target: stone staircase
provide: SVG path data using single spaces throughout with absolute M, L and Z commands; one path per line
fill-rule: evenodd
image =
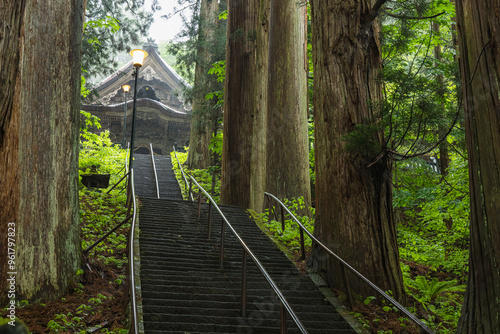
M 134 161 L 133 165 L 136 182 L 135 185 L 136 195 L 140 197 L 145 197 L 156 198 L 157 195 L 154 175 L 151 158 L 151 154 L 134 154 Z M 172 170 L 171 157 L 167 155 L 154 155 L 157 172 L 160 194 L 160 198 L 165 199 L 171 199 L 182 200 L 181 192 L 177 181 Z
M 224 268 L 219 270 L 221 220 L 218 214 L 212 214 L 212 240 L 207 240 L 207 227 L 208 205 L 202 204 L 201 220 L 197 220 L 197 203 L 181 201 L 141 198 L 140 216 L 141 278 L 145 333 L 279 333 L 280 317 L 280 304 L 271 288 L 251 260 L 247 260 L 247 306 L 246 317 L 241 316 L 242 247 L 226 228 Z M 348 323 L 335 311 L 308 276 L 301 273 L 288 259 L 248 217 L 242 209 L 236 207 L 222 206 L 223 211 L 229 221 L 265 267 L 310 333 L 355 333 Z M 299 333 L 292 321 L 288 319 L 289 333 Z
M 220 269 L 220 250 L 221 216 L 212 209 L 211 240 L 208 239 L 208 204 L 202 204 L 201 217 L 197 218 L 197 202 L 182 201 L 180 190 L 172 170 L 169 156 L 155 156 L 161 199 L 157 199 L 150 155 L 135 154 L 134 166 L 136 191 L 141 203 L 139 214 L 140 274 L 144 333 L 177 333 L 184 334 L 207 333 L 280 333 L 280 303 L 270 286 L 251 259 L 247 259 L 247 304 L 244 318 L 241 309 L 242 273 L 242 247 L 226 227 L 224 247 L 225 251 L 223 269 Z M 352 328 L 327 300 L 308 276 L 300 272 L 248 216 L 240 207 L 220 206 L 226 217 L 248 246 L 253 251 L 284 295 L 309 333 L 356 333 Z M 288 318 L 288 333 L 300 333 L 294 323 Z

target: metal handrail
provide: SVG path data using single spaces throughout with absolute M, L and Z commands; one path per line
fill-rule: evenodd
M 216 203 L 204 188 L 200 186 L 196 180 L 191 175 L 190 177 L 191 181 L 198 187 L 200 191 L 199 195 L 201 200 L 201 193 L 202 191 L 209 201 L 211 205 L 214 205 L 216 209 L 222 217 L 221 244 L 221 255 L 220 259 L 221 263 L 221 270 L 223 266 L 224 238 L 224 226 L 227 226 L 241 245 L 244 251 L 243 262 L 243 268 L 246 268 L 246 255 L 248 254 L 254 262 L 274 291 L 280 300 L 282 309 L 281 318 L 281 326 L 285 326 L 285 328 L 281 328 L 282 333 L 286 333 L 286 323 L 285 319 L 286 313 L 283 312 L 283 307 L 302 333 L 308 333 L 307 331 L 277 286 L 259 260 L 245 243 L 234 229 Z M 242 294 L 243 294 L 242 303 L 246 303 L 246 293 L 244 287 Z M 199 200 L 198 212 L 200 212 L 200 205 L 201 201 Z M 243 313 L 246 308 L 244 304 L 242 307 Z M 246 276 L 241 279 L 246 283 Z M 210 210 L 209 208 L 209 227 L 210 225 Z
M 158 178 L 155 162 L 153 150 L 152 144 L 150 142 L 150 150 L 152 162 L 154 175 L 155 179 L 156 190 L 157 194 L 157 199 L 161 198 L 160 197 L 159 187 Z
M 352 272 L 376 291 L 403 313 L 416 324 L 420 327 L 422 332 L 430 334 L 434 334 L 434 332 L 429 328 L 419 319 L 398 302 L 361 274 L 326 246 L 313 235 L 278 198 L 270 193 L 264 192 L 264 195 L 272 198 L 278 202 L 281 206 L 292 218 L 299 226 L 301 231 L 301 241 L 302 255 L 304 259 L 304 242 L 302 232 L 305 232 L 312 240 L 340 262 L 343 266 Z M 349 290 L 348 282 L 344 277 L 344 281 L 346 284 L 346 289 Z M 348 295 L 350 296 L 350 291 L 347 291 Z M 284 222 L 282 221 L 283 227 L 284 229 Z M 283 213 L 282 218 L 283 220 Z
M 130 173 L 131 199 L 133 204 L 133 208 L 132 221 L 130 229 L 129 245 L 130 249 L 129 254 L 129 273 L 130 285 L 131 313 L 132 318 L 131 325 L 131 334 L 137 334 L 139 331 L 138 327 L 137 314 L 137 307 L 135 287 L 134 257 L 134 248 L 135 226 L 136 222 L 137 210 L 135 195 L 134 179 L 134 175 L 133 168 L 131 168 Z
M 194 198 L 191 191 L 190 191 L 191 189 L 183 169 L 181 165 L 176 151 L 175 146 L 173 146 L 174 154 L 175 156 L 180 170 L 185 183 L 185 188 L 187 192 L 188 190 L 188 200 L 190 196 L 191 201 L 194 201 Z

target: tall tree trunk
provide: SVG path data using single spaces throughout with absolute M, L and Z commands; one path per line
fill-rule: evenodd
M 466 136 L 468 155 L 471 210 L 470 215 L 470 251 L 468 284 L 457 333 L 496 333 L 500 327 L 500 167 L 500 103 L 499 99 L 500 65 L 500 0 L 464 0 L 456 2 L 456 15 L 458 31 L 459 54 L 465 112 Z
M 268 64 L 267 60 L 269 4 L 268 0 L 251 0 L 247 1 L 228 1 L 228 20 L 226 62 L 226 75 L 225 90 L 222 168 L 221 181 L 221 203 L 235 205 L 260 211 L 262 208 L 265 177 L 265 148 L 267 108 L 267 78 Z
M 377 157 L 355 154 L 345 149 L 344 136 L 354 130 L 356 125 L 372 126 L 377 105 L 381 98 L 380 72 L 381 58 L 378 36 L 379 29 L 370 11 L 375 2 L 371 0 L 356 1 L 352 0 L 311 0 L 314 79 L 315 152 L 316 156 L 316 197 L 317 201 L 315 235 L 360 272 L 384 290 L 391 290 L 397 299 L 404 295 L 403 283 L 399 262 L 395 223 L 392 210 L 391 167 L 390 161 L 383 155 Z M 320 273 L 325 275 L 330 285 L 342 288 L 342 278 L 335 260 L 326 257 L 318 247 L 314 247 L 311 264 L 317 266 Z M 358 279 L 351 279 L 351 286 L 356 292 L 365 295 L 373 295 L 373 291 Z M 382 131 L 367 132 L 365 140 L 376 146 L 384 143 Z
M 309 206 L 311 201 L 309 162 L 308 127 L 308 96 L 307 77 L 308 65 L 306 52 L 307 48 L 306 27 L 306 4 L 292 0 L 271 0 L 269 50 L 269 80 L 268 95 L 266 190 L 281 198 L 304 197 L 306 205 Z
M 9 0 L 0 5 L 0 30 L 8 34 L 0 37 L 0 54 L 2 97 L 0 103 L 2 119 L 2 139 L 0 143 L 0 197 L 2 208 L 0 212 L 0 244 L 2 256 L 0 264 L 0 298 L 2 305 L 6 297 L 7 272 L 15 272 L 16 300 L 54 299 L 68 292 L 73 278 L 81 263 L 81 249 L 78 220 L 78 144 L 80 93 L 80 49 L 82 34 L 83 5 L 81 0 L 47 0 L 42 2 Z M 6 266 L 6 249 L 8 228 L 15 227 L 15 264 L 13 268 Z
M 189 150 L 187 161 L 189 168 L 205 168 L 209 166 L 211 161 L 211 156 L 209 148 L 210 141 L 213 130 L 213 122 L 212 118 L 214 113 L 212 103 L 204 98 L 209 91 L 210 93 L 208 71 L 213 61 L 214 56 L 210 49 L 214 41 L 219 11 L 218 1 L 208 0 L 201 0 L 200 9 L 200 18 L 199 25 L 197 58 L 195 70 L 194 95 L 192 109 L 192 116 L 190 137 Z

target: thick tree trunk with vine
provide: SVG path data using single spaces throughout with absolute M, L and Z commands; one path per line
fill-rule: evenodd
M 271 3 L 269 49 L 269 77 L 268 100 L 266 190 L 280 198 L 304 197 L 306 206 L 310 206 L 311 198 L 309 162 L 308 127 L 308 104 L 307 75 L 308 71 L 306 27 L 307 18 L 306 9 L 306 4 L 292 0 L 273 0 Z
M 500 66 L 500 2 L 496 0 L 465 0 L 456 2 L 456 14 L 458 30 L 459 53 L 465 114 L 467 147 L 468 151 L 470 197 L 471 204 L 470 221 L 470 244 L 469 275 L 466 294 L 463 305 L 457 333 L 496 333 L 500 327 L 500 167 L 500 102 L 499 98 Z
M 349 0 L 311 0 L 312 21 L 314 81 L 315 92 L 314 99 L 316 174 L 316 210 L 315 235 L 362 274 L 384 290 L 391 290 L 396 299 L 404 297 L 403 281 L 399 263 L 396 229 L 392 206 L 391 163 L 383 154 L 377 156 L 384 142 L 383 133 L 372 124 L 381 96 L 380 78 L 381 58 L 378 36 L 379 29 L 371 9 L 376 1 L 368 0 L 359 1 Z M 318 247 L 314 247 L 310 263 L 324 275 L 331 286 L 343 289 L 342 277 L 336 261 L 328 257 Z M 361 134 L 360 143 L 367 147 L 366 151 L 347 151 L 344 136 L 354 131 L 357 125 L 368 130 Z M 373 291 L 358 279 L 350 277 L 349 281 L 354 291 L 365 296 L 373 295 Z
M 192 107 L 192 114 L 188 156 L 187 163 L 190 168 L 207 168 L 211 163 L 211 156 L 209 148 L 210 141 L 213 131 L 213 124 L 216 111 L 213 108 L 213 102 L 205 100 L 205 95 L 210 91 L 208 90 L 210 80 L 208 72 L 212 64 L 213 58 L 213 53 L 209 50 L 213 43 L 219 12 L 219 6 L 217 1 L 207 0 L 202 0 L 200 6 L 200 17 L 198 41 L 197 60 L 195 70 L 194 95 Z
M 262 210 L 265 179 L 265 168 L 266 154 L 265 149 L 267 109 L 268 39 L 269 23 L 269 0 L 251 0 L 247 1 L 228 1 L 228 21 L 226 63 L 226 70 L 223 141 L 222 169 L 221 180 L 221 203 L 235 205 L 260 211 Z
M 16 271 L 16 300 L 54 299 L 68 292 L 75 274 L 81 263 L 81 248 L 78 221 L 78 144 L 80 93 L 80 55 L 81 49 L 83 4 L 81 0 L 66 1 L 58 0 L 48 0 L 41 2 L 9 0 L 0 4 L 0 44 L 1 88 L 0 113 L 1 117 L 0 164 L 0 203 L 0 244 L 2 257 L 0 261 L 0 303 L 5 306 L 8 272 Z M 15 271 L 7 266 L 7 233 L 15 225 L 15 264 Z

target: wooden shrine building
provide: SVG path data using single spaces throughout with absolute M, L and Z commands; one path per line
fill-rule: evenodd
M 155 153 L 166 154 L 172 151 L 172 147 L 176 142 L 180 148 L 188 144 L 190 132 L 190 107 L 180 98 L 183 85 L 189 85 L 159 56 L 158 47 L 151 39 L 142 47 L 148 54 L 139 72 L 138 88 L 136 110 L 135 137 L 135 151 L 143 154 L 152 142 Z M 111 138 L 115 143 L 123 143 L 123 126 L 125 111 L 126 109 L 126 141 L 130 142 L 133 105 L 134 75 L 134 68 L 131 61 L 96 86 L 97 97 L 88 104 L 81 105 L 82 110 L 89 112 L 101 119 L 102 130 L 109 130 Z M 125 96 L 123 89 L 124 84 L 130 86 L 130 92 Z

